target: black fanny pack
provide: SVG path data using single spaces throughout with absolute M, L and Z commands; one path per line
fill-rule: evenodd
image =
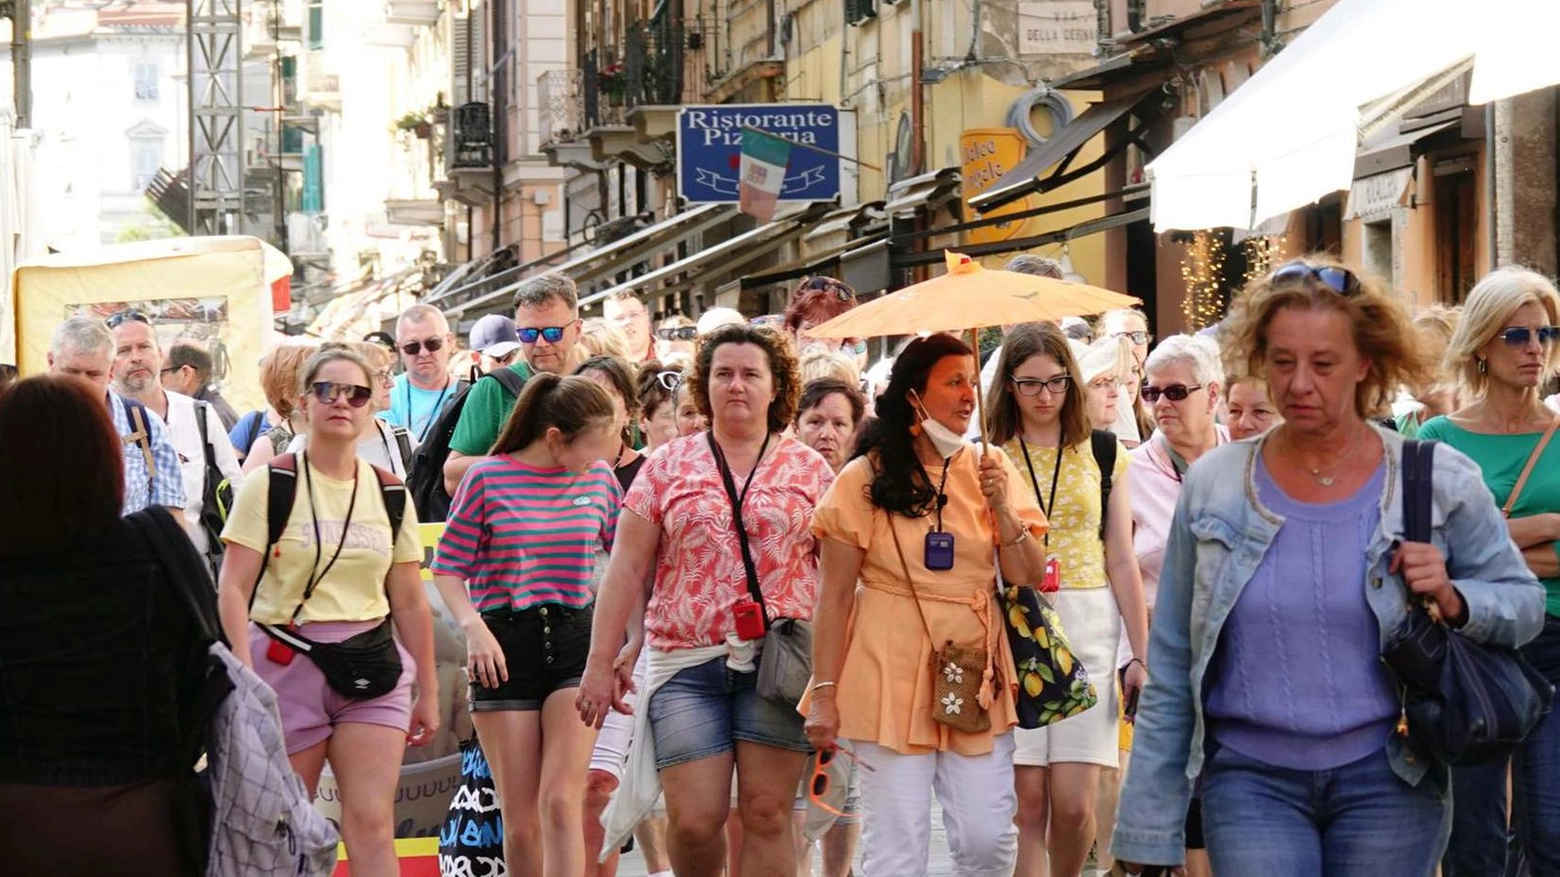
M 371 699 L 390 693 L 398 683 L 404 668 L 394 639 L 391 620 L 387 618 L 377 626 L 337 643 L 316 642 L 299 635 L 297 628 L 259 625 L 266 634 L 279 643 L 310 658 L 323 674 L 329 686 L 341 696 L 353 699 Z

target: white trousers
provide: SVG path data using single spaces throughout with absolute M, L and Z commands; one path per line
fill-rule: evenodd
M 864 763 L 875 769 L 860 771 L 863 814 L 863 877 L 924 877 L 928 874 L 932 793 L 943 808 L 943 821 L 956 877 L 1011 877 L 1017 855 L 1016 798 L 1013 779 L 1014 737 L 1011 733 L 995 737 L 993 752 L 976 757 L 947 752 L 908 756 L 875 744 L 859 741 L 854 744 Z

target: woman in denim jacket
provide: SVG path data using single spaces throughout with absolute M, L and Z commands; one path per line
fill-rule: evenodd
M 1228 339 L 1231 357 L 1266 375 L 1286 423 L 1263 436 L 1223 446 L 1204 456 L 1187 474 L 1170 531 L 1150 643 L 1150 680 L 1139 707 L 1133 765 L 1125 783 L 1113 846 L 1123 863 L 1180 864 L 1183 820 L 1194 783 L 1200 777 L 1207 844 L 1215 873 L 1343 877 L 1386 874 L 1430 877 L 1451 826 L 1446 770 L 1412 753 L 1396 731 L 1402 693 L 1378 657 L 1386 635 L 1405 617 L 1411 598 L 1434 602 L 1446 622 L 1474 641 L 1517 646 L 1537 635 L 1543 619 L 1543 591 L 1515 548 L 1473 462 L 1447 446 L 1436 448 L 1432 544 L 1401 543 L 1401 438 L 1370 423 L 1400 385 L 1420 375 L 1430 352 L 1414 348 L 1406 313 L 1380 289 L 1331 261 L 1292 262 L 1248 287 L 1235 309 Z

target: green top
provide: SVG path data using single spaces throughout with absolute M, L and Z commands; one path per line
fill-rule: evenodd
M 466 456 L 485 456 L 489 454 L 515 404 L 517 396 L 510 394 L 499 380 L 477 380 L 469 391 L 449 445 L 451 451 Z M 522 360 L 507 367 L 527 381 L 532 373 L 527 363 Z
M 1422 440 L 1441 441 L 1465 454 L 1481 467 L 1485 483 L 1493 495 L 1497 506 L 1503 507 L 1543 432 L 1504 434 L 1475 433 L 1458 426 L 1445 416 L 1438 416 L 1421 425 L 1418 436 Z M 1531 474 L 1511 512 L 1511 518 L 1520 518 L 1548 512 L 1560 512 L 1560 441 L 1551 440 Z M 1542 578 L 1547 594 L 1546 613 L 1560 618 L 1560 578 Z M 1560 544 L 1555 548 L 1560 555 Z

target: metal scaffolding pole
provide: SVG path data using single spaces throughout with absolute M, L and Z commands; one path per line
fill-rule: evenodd
M 12 20 L 12 37 L 10 47 L 10 58 L 13 68 L 13 110 L 15 117 L 14 127 L 19 130 L 29 128 L 32 102 L 31 87 L 31 49 L 30 45 L 31 11 L 31 0 L 0 0 L 0 16 Z
M 243 207 L 244 179 L 242 131 L 242 101 L 241 0 L 186 0 L 190 130 L 190 203 L 191 233 L 197 235 L 238 234 Z

